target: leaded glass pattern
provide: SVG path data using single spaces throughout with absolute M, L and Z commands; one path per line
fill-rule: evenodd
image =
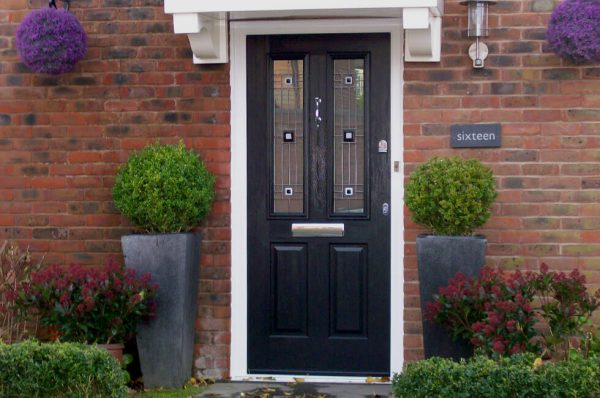
M 303 60 L 273 60 L 273 129 L 272 133 L 273 145 L 273 213 L 278 214 L 304 214 L 304 123 Z
M 333 64 L 334 80 L 334 112 L 333 135 L 334 158 L 333 173 L 334 184 L 333 189 L 333 205 L 335 214 L 365 214 L 365 208 L 365 89 L 364 85 L 365 79 L 364 59 L 335 59 Z

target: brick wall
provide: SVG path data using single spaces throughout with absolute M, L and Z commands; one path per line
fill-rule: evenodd
M 218 175 L 218 198 L 211 215 L 200 229 L 204 236 L 197 328 L 196 366 L 198 373 L 219 378 L 229 374 L 230 265 L 229 198 L 229 93 L 228 66 L 193 66 L 186 36 L 172 34 L 171 17 L 164 15 L 161 0 L 75 0 L 71 8 L 89 34 L 89 52 L 74 72 L 56 78 L 33 74 L 19 63 L 13 39 L 18 24 L 30 10 L 47 6 L 46 0 L 3 0 L 0 10 L 0 240 L 14 239 L 46 258 L 45 263 L 102 264 L 107 257 L 121 258 L 120 236 L 133 230 L 112 206 L 110 193 L 116 169 L 133 151 L 158 138 L 167 143 L 182 139 L 201 154 L 210 169 Z M 542 260 L 557 269 L 580 268 L 596 288 L 600 280 L 600 66 L 573 67 L 548 52 L 544 37 L 545 28 L 554 0 L 504 0 L 491 8 L 491 36 L 485 40 L 491 51 L 484 70 L 473 70 L 466 51 L 472 40 L 462 37 L 466 26 L 466 9 L 455 0 L 446 1 L 442 63 L 405 65 L 405 157 L 407 174 L 432 155 L 460 155 L 479 158 L 494 168 L 500 194 L 492 218 L 482 231 L 489 239 L 488 264 L 508 268 L 536 268 Z M 414 238 L 421 231 L 406 218 L 405 358 L 410 360 L 422 357 L 421 331 Z M 504 125 L 502 149 L 458 150 L 449 149 L 449 125 L 460 122 L 499 122 Z
M 85 58 L 72 73 L 56 77 L 33 74 L 20 63 L 15 47 L 15 31 L 22 18 L 32 10 L 47 6 L 47 0 L 2 0 L 0 7 L 0 241 L 13 238 L 45 258 L 45 263 L 100 265 L 109 257 L 121 258 L 120 236 L 133 230 L 124 218 L 115 210 L 111 201 L 111 191 L 117 167 L 128 158 L 129 152 L 157 139 L 169 144 L 183 139 L 187 145 L 197 150 L 211 171 L 217 174 L 218 196 L 211 215 L 199 230 L 204 235 L 196 345 L 197 368 L 209 376 L 222 376 L 227 373 L 229 352 L 230 257 L 229 252 L 229 72 L 227 66 L 197 66 L 192 64 L 190 48 L 186 36 L 173 34 L 172 17 L 163 13 L 163 2 L 159 0 L 74 0 L 70 8 L 82 23 L 88 35 L 89 49 Z
M 487 264 L 508 269 L 537 269 L 542 260 L 554 269 L 565 270 L 577 268 L 585 274 L 592 288 L 600 288 L 600 65 L 576 66 L 561 60 L 548 50 L 544 32 L 551 13 L 558 1 L 546 0 L 500 1 L 490 8 L 490 36 L 484 40 L 491 50 L 484 69 L 474 70 L 466 51 L 473 40 L 465 37 L 467 8 L 452 0 L 446 2 L 446 14 L 443 21 L 443 51 L 441 64 L 405 64 L 405 158 L 407 175 L 420 163 L 435 155 L 458 155 L 477 158 L 494 168 L 499 196 L 490 221 L 479 231 L 488 237 Z M 422 345 L 415 247 L 415 236 L 422 231 L 406 218 L 405 298 L 405 359 L 410 360 L 422 358 Z M 451 123 L 502 123 L 503 148 L 458 150 L 449 148 L 449 132 Z

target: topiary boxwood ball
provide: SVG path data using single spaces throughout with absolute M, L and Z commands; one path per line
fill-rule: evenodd
M 114 205 L 136 225 L 146 232 L 153 233 L 175 233 L 192 230 L 208 214 L 214 199 L 214 187 L 215 177 L 207 169 L 194 150 L 187 150 L 182 142 L 177 145 L 163 145 L 156 143 L 131 156 L 127 162 L 121 166 L 117 174 L 113 192 Z
M 63 9 L 44 8 L 31 12 L 22 22 L 16 32 L 16 45 L 23 62 L 34 72 L 56 75 L 71 71 L 77 62 L 84 58 L 87 51 L 87 36 L 82 26 L 73 14 Z
M 476 228 L 484 224 L 489 218 L 491 214 L 490 208 L 497 195 L 491 169 L 485 166 L 475 159 L 466 160 L 459 157 L 446 158 L 434 157 L 424 164 L 418 166 L 412 174 L 410 180 L 405 189 L 405 201 L 412 214 L 413 221 L 428 228 L 436 235 L 471 235 Z
M 576 63 L 589 63 L 600 62 L 600 0 L 567 0 L 556 7 L 550 19 L 547 32 L 547 39 L 552 50 L 561 57 Z

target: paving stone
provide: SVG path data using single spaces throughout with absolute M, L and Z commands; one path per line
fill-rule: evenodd
M 391 384 L 346 384 L 314 383 L 275 383 L 253 382 L 218 382 L 196 397 L 199 398 L 386 398 L 391 397 Z

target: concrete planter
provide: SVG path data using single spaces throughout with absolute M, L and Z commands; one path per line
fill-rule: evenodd
M 139 325 L 137 335 L 137 345 L 145 388 L 163 387 L 168 388 L 179 388 L 187 382 L 192 374 L 194 340 L 197 300 L 200 248 L 201 237 L 192 233 L 178 234 L 134 235 L 122 236 L 122 244 L 126 267 L 134 269 L 139 273 L 150 272 L 153 281 L 159 284 L 157 299 L 157 314 L 154 320 Z
M 443 236 L 421 235 L 416 238 L 421 301 L 421 311 L 425 314 L 427 302 L 432 301 L 433 295 L 437 293 L 439 288 L 447 286 L 448 282 L 458 271 L 466 275 L 477 275 L 485 263 L 485 255 L 486 239 L 482 236 Z M 435 356 L 457 359 L 471 357 L 474 351 L 468 341 L 454 341 L 446 329 L 427 320 L 423 316 L 423 329 L 424 351 L 426 359 Z

